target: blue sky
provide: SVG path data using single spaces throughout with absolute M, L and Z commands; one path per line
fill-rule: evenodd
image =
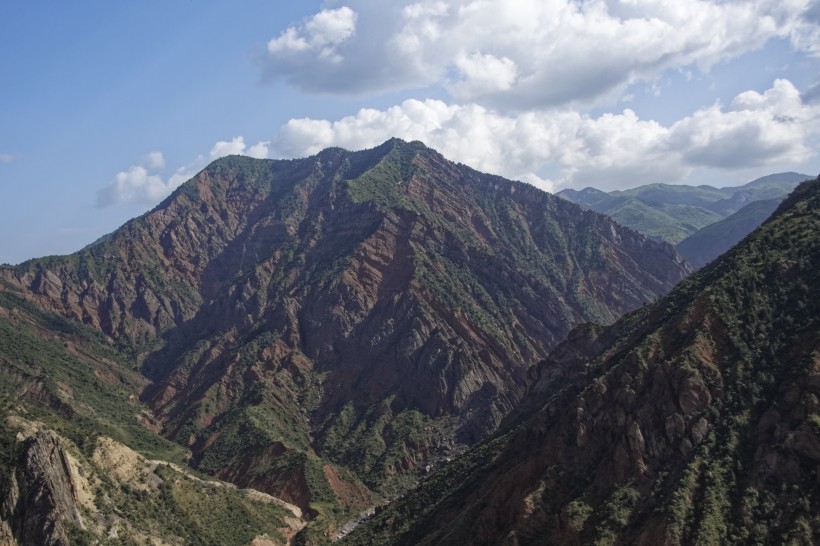
M 332 144 L 355 150 L 376 145 L 392 136 L 422 140 L 452 159 L 553 191 L 566 187 L 620 188 L 653 182 L 734 185 L 770 173 L 790 170 L 817 175 L 820 163 L 820 5 L 807 0 L 732 2 L 690 0 L 556 1 L 516 0 L 291 2 L 261 1 L 28 2 L 7 0 L 0 7 L 0 263 L 75 251 L 151 207 L 214 158 L 231 152 L 273 158 L 306 156 Z

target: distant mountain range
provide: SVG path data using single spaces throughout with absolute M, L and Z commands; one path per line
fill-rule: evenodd
M 652 184 L 621 191 L 604 192 L 591 188 L 580 190 L 563 190 L 556 195 L 592 210 L 606 214 L 621 224 L 632 228 L 654 239 L 672 244 L 694 265 L 700 267 L 729 249 L 767 217 L 766 211 L 772 211 L 774 200 L 781 200 L 801 182 L 812 177 L 790 172 L 771 175 L 757 179 L 742 186 L 718 188 L 704 185 L 699 186 Z M 760 205 L 743 210 L 747 205 L 759 201 L 771 201 L 766 205 Z M 714 225 L 722 220 L 729 223 Z M 741 214 L 736 218 L 731 217 L 736 214 Z
M 677 286 L 670 294 L 606 327 L 588 325 L 577 328 L 537 368 L 527 394 L 500 432 L 433 474 L 416 491 L 391 504 L 345 539 L 344 545 L 608 544 L 667 545 L 700 544 L 817 544 L 820 533 L 820 491 L 817 472 L 820 456 L 820 181 L 804 182 L 779 206 L 773 216 L 736 247 Z
M 0 391 L 4 395 L 0 495 L 0 537 L 20 543 L 74 543 L 114 536 L 119 543 L 140 543 L 152 537 L 168 543 L 247 543 L 255 537 L 273 544 L 325 542 L 361 511 L 404 493 L 435 468 L 496 431 L 501 422 L 519 408 L 535 378 L 536 367 L 577 325 L 592 321 L 605 324 L 662 296 L 691 271 L 670 245 L 653 241 L 601 215 L 523 184 L 480 173 L 449 161 L 422 144 L 393 140 L 361 153 L 332 148 L 306 159 L 279 161 L 232 156 L 214 162 L 154 209 L 77 253 L 0 268 Z

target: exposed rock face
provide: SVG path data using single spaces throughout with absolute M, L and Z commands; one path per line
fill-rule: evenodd
M 574 325 L 587 321 L 607 322 L 667 292 L 689 269 L 669 245 L 656 243 L 607 219 L 528 186 L 455 165 L 421 144 L 392 140 L 373 150 L 351 153 L 334 148 L 302 161 L 268 161 L 231 157 L 216 161 L 154 210 L 77 255 L 31 262 L 3 273 L 6 279 L 28 288 L 44 306 L 97 327 L 127 349 L 134 350 L 154 384 L 142 397 L 153 407 L 168 436 L 191 448 L 198 468 L 254 486 L 304 507 L 318 496 L 317 475 L 328 498 L 344 502 L 326 478 L 320 457 L 353 468 L 366 483 L 389 494 L 401 489 L 402 476 L 489 434 L 522 399 L 532 365 L 546 356 Z
M 253 540 L 269 546 L 287 546 L 306 523 L 300 508 L 253 489 L 238 490 L 233 484 L 200 478 L 171 462 L 146 459 L 126 446 L 108 437 L 97 437 L 91 457 L 87 457 L 77 451 L 70 441 L 38 424 L 13 415 L 5 421 L 16 431 L 20 450 L 9 481 L 0 480 L 0 544 L 11 546 L 48 545 L 68 545 L 80 543 L 113 542 L 128 544 L 172 544 L 191 543 L 248 544 Z M 209 500 L 215 498 L 209 510 L 202 510 Z
M 40 544 L 50 546 L 69 545 L 69 524 L 82 529 L 84 524 L 78 509 L 78 485 L 75 477 L 76 473 L 65 449 L 58 437 L 50 432 L 38 432 L 25 442 L 17 472 L 13 474 L 2 504 L 2 518 L 8 525 L 17 544 Z
M 521 414 L 500 436 L 482 444 L 429 479 L 418 491 L 395 503 L 367 525 L 348 536 L 345 544 L 682 544 L 779 543 L 816 544 L 820 538 L 820 490 L 817 486 L 820 432 L 820 179 L 800 186 L 767 223 L 722 258 L 685 281 L 659 302 L 628 315 L 608 328 L 584 328 L 575 332 L 547 359 Z M 572 354 L 577 355 L 575 374 L 549 375 L 556 363 L 571 371 Z

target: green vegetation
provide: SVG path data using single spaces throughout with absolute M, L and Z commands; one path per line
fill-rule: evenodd
M 137 416 L 150 413 L 134 396 L 143 383 L 140 377 L 130 370 L 116 351 L 93 329 L 40 309 L 20 296 L 8 291 L 0 292 L 0 316 L 0 394 L 10 398 L 18 398 L 32 414 L 79 445 L 93 445 L 94 436 L 101 434 L 109 436 L 148 456 L 182 462 L 186 456 L 183 448 L 164 439 L 141 424 Z
M 159 539 L 172 543 L 220 545 L 247 545 L 256 537 L 264 534 L 281 542 L 285 542 L 281 530 L 285 526 L 283 519 L 294 515 L 279 506 L 264 500 L 254 500 L 242 491 L 180 473 L 164 465 L 159 465 L 155 471 L 161 482 L 157 488 L 134 487 L 138 484 L 112 482 L 104 473 L 97 472 L 99 480 L 96 491 L 98 507 L 104 513 L 114 511 L 125 525 L 120 524 L 116 537 L 110 544 L 143 544 L 146 538 Z M 100 544 L 100 536 L 90 530 L 82 531 L 75 529 L 73 538 L 77 543 Z
M 656 240 L 669 242 L 671 244 L 676 244 L 699 229 L 721 219 L 720 215 L 702 208 L 688 205 L 658 206 L 650 205 L 636 199 L 630 199 L 606 211 L 608 215 L 621 224 L 632 228 Z
M 351 403 L 346 404 L 339 414 L 332 417 L 327 428 L 322 434 L 318 448 L 322 456 L 345 465 L 362 477 L 367 486 L 390 498 L 404 492 L 416 483 L 420 469 L 413 471 L 417 463 L 416 458 L 428 450 L 433 437 L 442 435 L 443 422 L 429 417 L 414 409 L 403 410 L 394 415 L 390 407 L 392 398 L 360 411 Z
M 13 404 L 11 400 L 5 396 L 0 396 L 0 484 L 9 484 L 9 479 L 15 468 L 18 460 L 20 446 L 15 437 L 15 433 L 8 425 L 7 421 Z M 5 495 L 5 486 L 0 486 L 0 495 Z
M 631 483 L 617 488 L 606 501 L 600 511 L 594 514 L 593 518 L 595 525 L 592 533 L 596 538 L 591 542 L 596 546 L 611 546 L 617 543 L 618 538 L 629 523 L 630 517 L 639 499 L 640 495 Z

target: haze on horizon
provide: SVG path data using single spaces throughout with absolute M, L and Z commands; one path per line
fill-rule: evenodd
M 807 0 L 738 2 L 645 0 L 558 2 L 483 0 L 378 2 L 362 0 L 291 3 L 253 0 L 237 5 L 212 2 L 114 4 L 96 1 L 36 8 L 31 3 L 11 2 L 0 5 L 0 67 L 4 83 L 0 92 L 0 228 L 3 234 L 0 263 L 77 250 L 151 207 L 213 159 L 233 153 L 272 158 L 302 157 L 334 145 L 353 150 L 372 147 L 391 137 L 422 141 L 448 157 L 480 170 L 530 182 L 546 191 L 591 186 L 606 190 L 655 182 L 736 185 L 776 171 L 819 172 L 820 162 L 820 3 Z

